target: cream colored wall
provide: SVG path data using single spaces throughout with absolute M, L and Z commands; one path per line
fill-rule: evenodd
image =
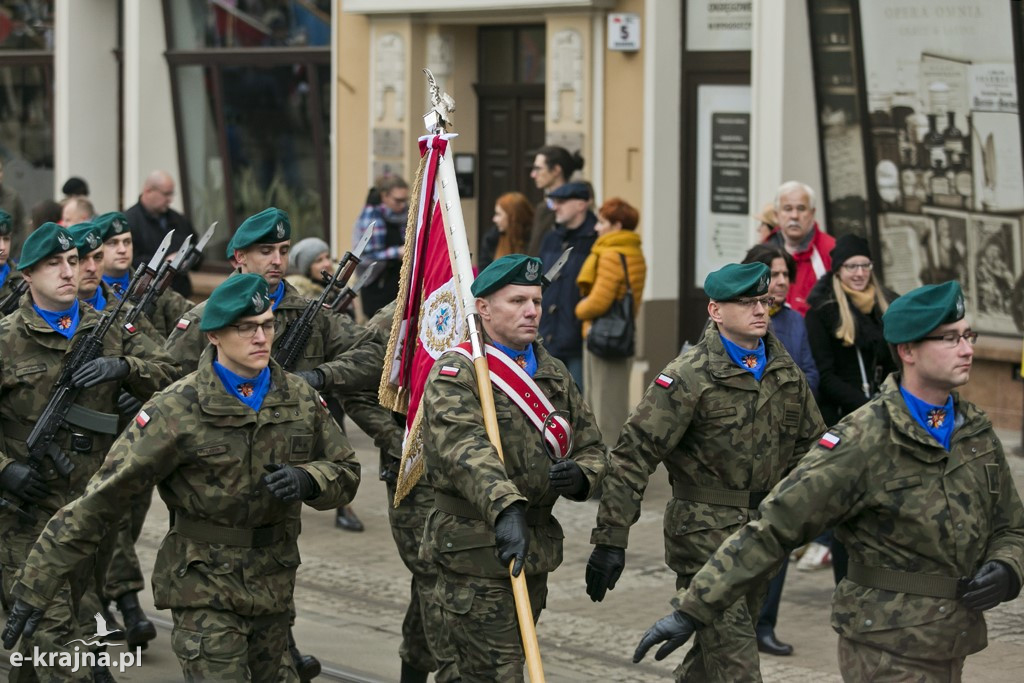
M 634 52 L 607 51 L 606 43 L 597 47 L 604 52 L 603 121 L 603 194 L 598 199 L 602 201 L 611 197 L 620 197 L 640 210 L 643 201 L 644 125 L 642 110 L 644 99 L 644 51 L 653 48 L 646 38 L 645 27 L 641 21 L 642 42 L 640 51 Z M 631 12 L 643 16 L 645 0 L 621 0 L 615 7 L 615 12 Z
M 359 213 L 371 182 L 367 165 L 370 149 L 370 70 L 368 66 L 370 54 L 370 21 L 364 16 L 335 11 L 335 29 L 333 36 L 334 126 L 332 132 L 336 161 L 333 171 L 335 201 L 331 204 L 335 207 L 334 228 L 336 241 L 335 254 L 339 255 L 350 247 L 353 225 Z
M 551 133 L 583 133 L 583 145 L 580 151 L 585 160 L 582 176 L 586 179 L 592 179 L 595 167 L 593 156 L 593 116 L 592 99 L 594 76 L 591 66 L 594 61 L 594 51 L 592 31 L 592 16 L 588 14 L 548 14 L 546 25 L 547 52 L 546 59 L 546 113 L 545 131 L 550 141 Z M 582 98 L 583 102 L 582 121 L 575 121 L 574 108 L 574 93 L 562 90 L 557 100 L 560 105 L 560 116 L 558 122 L 553 119 L 554 110 L 551 92 L 551 85 L 554 80 L 554 39 L 557 33 L 567 29 L 580 33 L 582 56 Z

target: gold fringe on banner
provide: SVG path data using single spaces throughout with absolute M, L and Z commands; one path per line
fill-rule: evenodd
M 384 365 L 378 391 L 379 403 L 386 408 L 403 414 L 408 412 L 408 392 L 406 388 L 397 386 L 391 383 L 391 374 L 399 352 L 399 337 L 411 288 L 411 281 L 416 242 L 416 231 L 419 214 L 420 198 L 428 155 L 422 154 L 411 192 L 405 239 L 405 248 L 400 276 L 400 287 L 397 299 L 396 313 L 393 321 L 384 359 Z M 406 334 L 417 334 L 417 330 L 408 330 Z M 429 188 L 430 193 L 434 188 Z
M 403 451 L 396 484 L 396 490 L 393 504 L 396 509 L 402 500 L 413 488 L 425 472 L 425 463 L 423 455 L 423 447 L 422 428 L 424 410 L 422 409 L 417 412 L 404 444 Z

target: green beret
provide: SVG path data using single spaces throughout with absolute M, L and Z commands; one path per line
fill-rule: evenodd
M 542 264 L 541 259 L 521 254 L 509 254 L 494 261 L 478 274 L 471 286 L 471 292 L 474 297 L 484 297 L 509 284 L 542 286 L 544 280 L 541 272 Z
M 112 211 L 101 215 L 93 219 L 92 223 L 100 228 L 100 236 L 104 242 L 131 230 L 126 217 L 123 213 L 116 211 Z
M 742 297 L 750 297 L 763 295 L 768 291 L 771 274 L 770 267 L 760 262 L 743 264 L 728 264 L 708 275 L 704 282 L 704 289 L 709 299 L 717 301 L 726 301 Z
M 18 263 L 18 270 L 23 270 L 54 254 L 68 251 L 75 248 L 75 240 L 71 233 L 63 227 L 53 222 L 46 222 L 29 235 L 22 246 L 21 257 Z
M 914 289 L 894 300 L 883 315 L 883 332 L 885 340 L 892 344 L 906 343 L 916 341 L 928 335 L 938 326 L 958 321 L 965 316 L 965 302 L 960 284 L 956 281 L 949 281 L 941 284 L 927 285 Z
M 287 212 L 276 208 L 270 207 L 246 219 L 235 232 L 227 246 L 226 252 L 228 259 L 232 258 L 235 250 L 243 250 L 254 244 L 270 244 L 282 242 L 290 239 L 291 229 L 290 222 Z
M 94 223 L 90 222 L 76 224 L 68 229 L 75 241 L 75 246 L 78 248 L 79 256 L 84 256 L 102 247 L 104 242 L 101 228 Z
M 10 235 L 13 229 L 13 217 L 5 211 L 0 208 L 0 236 L 5 236 Z
M 271 305 L 267 284 L 263 277 L 255 273 L 233 274 L 213 291 L 207 301 L 203 312 L 200 327 L 201 331 L 215 331 L 221 329 L 243 317 L 260 315 L 269 309 Z

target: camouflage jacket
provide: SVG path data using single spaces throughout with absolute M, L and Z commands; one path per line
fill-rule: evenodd
M 898 571 L 970 578 L 985 561 L 1000 560 L 1010 565 L 1019 583 L 1024 579 L 1024 512 L 1001 446 L 988 419 L 978 408 L 954 395 L 956 419 L 950 452 L 946 452 L 910 415 L 893 374 L 885 381 L 880 395 L 829 430 L 839 441 L 832 449 L 817 445 L 790 475 L 779 484 L 761 506 L 762 517 L 729 538 L 692 581 L 689 592 L 680 592 L 672 604 L 706 624 L 791 551 L 831 526 L 847 549 L 851 562 Z M 951 600 L 868 588 L 847 580 L 841 581 L 833 596 L 832 627 L 844 637 L 914 658 L 962 657 L 985 648 L 987 643 L 984 616 Z
M 614 468 L 606 481 L 591 543 L 626 548 L 629 528 L 639 518 L 642 498 L 651 473 L 663 462 L 673 483 L 706 488 L 766 492 L 792 468 L 826 429 L 802 372 L 771 332 L 764 338 L 768 362 L 760 383 L 728 357 L 715 324 L 708 325 L 703 340 L 667 365 L 658 381 L 653 382 L 625 424 L 610 458 Z M 756 513 L 756 509 L 685 501 L 674 498 L 669 501 L 665 516 L 666 556 L 669 566 L 680 574 L 693 574 L 726 536 Z
M 423 444 L 428 481 L 438 493 L 468 501 L 483 520 L 455 516 L 435 509 L 428 515 L 420 557 L 435 561 L 453 572 L 489 578 L 507 578 L 509 570 L 498 561 L 495 550 L 494 523 L 501 510 L 518 501 L 525 501 L 530 509 L 551 507 L 560 496 L 549 487 L 548 471 L 552 463 L 546 454 L 539 430 L 501 390 L 493 389 L 504 459 L 502 464 L 484 429 L 474 367 L 470 360 L 453 352 L 442 356 L 430 371 L 421 405 L 424 411 Z M 563 364 L 537 343 L 535 347 L 538 364 L 534 379 L 556 409 L 569 412 L 575 441 L 572 458 L 580 465 L 593 491 L 606 474 L 607 454 L 593 416 Z M 525 572 L 531 574 L 550 572 L 561 564 L 563 531 L 555 518 L 548 515 L 546 522 L 531 526 L 531 537 Z M 441 365 L 458 367 L 456 376 L 439 375 Z
M 356 390 L 376 386 L 380 379 L 381 364 L 373 359 L 383 357 L 383 349 L 374 348 L 379 345 L 373 333 L 363 329 L 348 317 L 323 310 L 314 319 L 313 330 L 304 352 L 294 370 L 307 370 L 318 369 L 323 372 L 326 380 L 325 392 Z M 192 308 L 179 319 L 164 346 L 181 365 L 183 373 L 196 370 L 199 358 L 208 344 L 206 334 L 199 329 L 205 301 Z M 310 301 L 297 294 L 292 285 L 285 281 L 285 294 L 275 313 L 277 324 L 273 350 L 275 352 L 288 324 L 299 318 Z
M 193 306 L 191 301 L 169 286 L 157 299 L 150 321 L 160 335 L 161 340 L 165 340 L 175 329 L 177 323 Z
M 33 309 L 31 296 L 26 294 L 19 309 L 0 321 L 0 436 L 2 440 L 0 471 L 13 460 L 25 463 L 29 459 L 25 441 L 45 407 L 66 355 L 77 341 L 99 323 L 101 316 L 90 305 L 80 305 L 80 325 L 71 341 L 54 331 Z M 44 458 L 41 475 L 53 493 L 39 507 L 50 513 L 80 494 L 90 476 L 97 470 L 116 434 L 103 434 L 79 427 L 72 428 L 85 438 L 74 438 L 70 427 L 66 425 L 59 432 L 55 441 L 76 467 L 67 480 L 58 474 L 49 458 Z M 169 383 L 176 372 L 174 361 L 149 337 L 141 332 L 129 333 L 122 325 L 113 324 L 104 339 L 103 356 L 122 356 L 129 364 L 130 372 L 122 385 L 142 401 Z M 122 384 L 107 382 L 80 392 L 76 404 L 82 407 L 105 413 L 117 413 L 116 400 Z M 0 509 L 0 524 L 18 524 L 12 512 Z
M 139 416 L 117 440 L 96 476 L 89 483 L 84 496 L 59 511 L 48 523 L 28 558 L 15 594 L 38 606 L 45 607 L 77 564 L 95 550 L 107 527 L 123 513 L 125 501 L 155 485 L 174 519 L 239 530 L 278 528 L 271 541 L 256 547 L 202 541 L 172 528 L 161 544 L 153 570 L 153 595 L 157 608 L 209 607 L 247 616 L 278 614 L 290 609 L 296 569 L 300 562 L 297 539 L 300 528 L 301 502 L 284 503 L 269 493 L 262 482 L 266 464 L 279 463 L 295 464 L 314 476 L 321 494 L 305 503 L 322 511 L 350 501 L 359 483 L 359 464 L 347 440 L 315 392 L 306 383 L 271 364 L 271 387 L 258 414 L 227 392 L 212 368 L 212 349 L 202 356 L 199 370 L 179 380 L 145 404 Z

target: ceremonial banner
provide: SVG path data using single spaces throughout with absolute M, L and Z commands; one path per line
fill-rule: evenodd
M 407 414 L 406 435 L 396 490 L 396 505 L 418 481 L 423 471 L 419 406 L 426 380 L 435 360 L 445 351 L 464 340 L 466 333 L 465 315 L 455 287 L 436 183 L 439 159 L 447 150 L 447 136 L 431 135 L 419 139 L 421 161 L 413 186 L 410 204 L 417 210 L 408 217 L 405 245 L 415 245 L 414 249 L 407 248 L 403 260 L 397 308 L 386 355 L 391 364 L 385 367 L 379 390 L 379 400 L 384 407 Z

